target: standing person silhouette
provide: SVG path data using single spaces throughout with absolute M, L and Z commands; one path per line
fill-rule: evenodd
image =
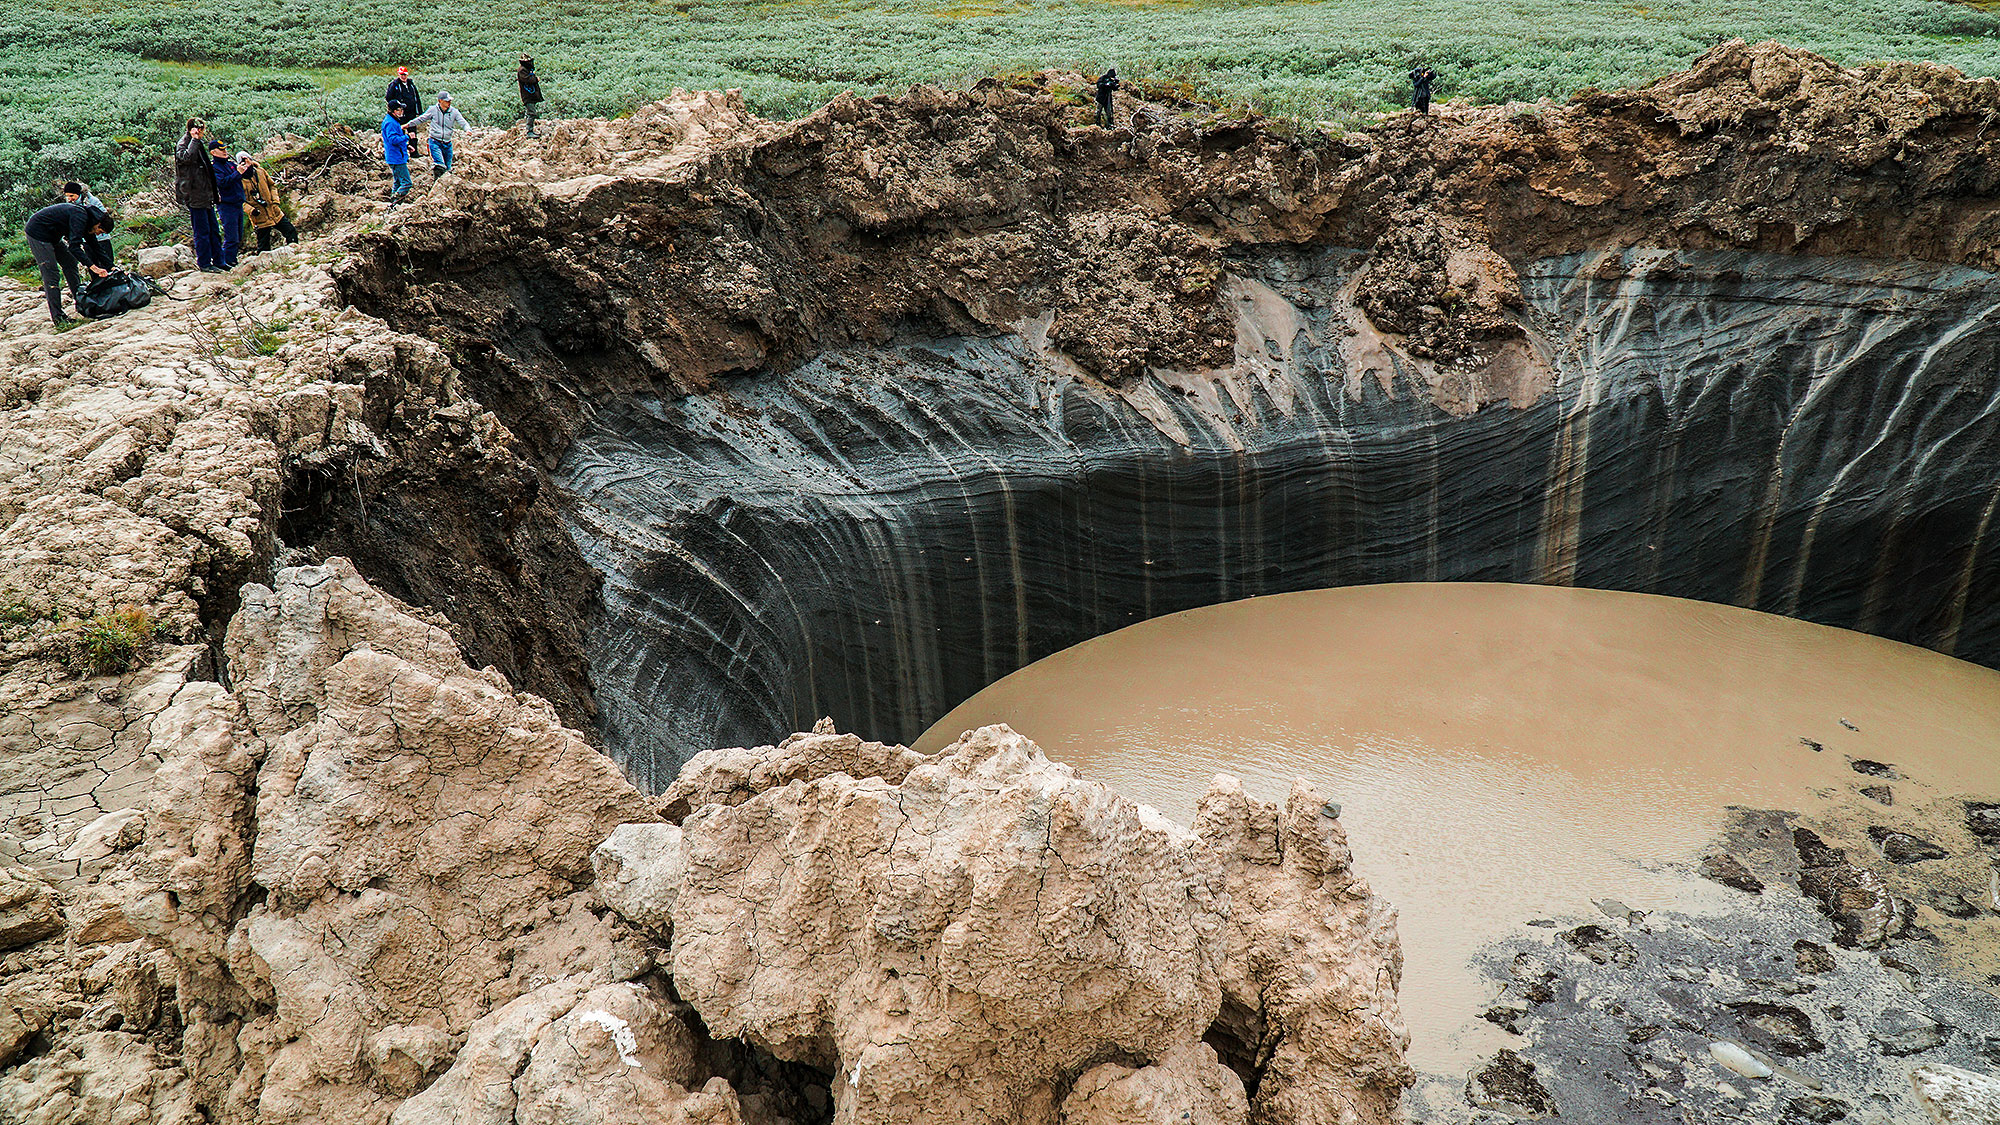
M 1428 114 L 1432 95 L 1432 88 L 1436 78 L 1436 72 L 1427 65 L 1419 64 L 1409 75 L 1413 90 L 1413 103 L 1418 114 Z
M 453 105 L 452 95 L 448 92 L 438 94 L 437 104 L 417 117 L 404 123 L 404 130 L 413 130 L 420 124 L 427 124 L 427 143 L 432 162 L 431 167 L 434 177 L 439 177 L 450 170 L 454 159 L 453 141 L 457 132 L 469 129 L 469 123 Z
M 543 99 L 538 76 L 534 68 L 534 59 L 524 52 L 519 58 L 517 73 L 517 83 L 522 101 L 526 125 L 525 135 L 531 138 L 536 137 L 535 127 Z
M 1123 85 L 1114 66 L 1107 69 L 1105 73 L 1095 80 L 1096 124 L 1109 129 L 1113 124 L 1113 93 Z
M 175 193 L 177 201 L 188 210 L 197 264 L 205 273 L 223 270 L 221 235 L 217 221 L 218 184 L 205 139 L 206 124 L 199 118 L 190 118 L 175 151 Z
M 386 100 L 389 104 L 402 106 L 404 112 L 401 119 L 405 121 L 413 119 L 419 115 L 423 107 L 418 88 L 411 78 L 407 67 L 398 67 L 395 78 L 387 87 Z

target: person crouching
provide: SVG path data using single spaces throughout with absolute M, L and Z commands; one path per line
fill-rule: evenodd
M 113 269 L 115 257 L 110 235 L 108 231 L 97 234 L 86 246 L 88 253 L 86 260 L 107 270 Z M 76 181 L 69 181 L 62 187 L 66 202 L 79 203 L 98 211 L 108 213 L 109 209 L 86 185 Z
M 255 158 L 246 151 L 236 153 L 236 166 L 241 176 L 246 198 L 244 209 L 254 229 L 259 253 L 270 251 L 274 240 L 274 234 L 283 236 L 288 243 L 297 244 L 298 232 L 284 211 L 282 195 L 272 178 Z
M 54 325 L 62 326 L 71 320 L 64 312 L 61 295 L 61 283 L 66 280 L 74 300 L 81 295 L 80 267 L 99 277 L 108 276 L 109 270 L 90 261 L 88 242 L 100 233 L 109 234 L 113 227 L 113 220 L 106 212 L 80 203 L 64 202 L 45 207 L 35 212 L 27 221 L 24 232 L 32 255 L 39 269 L 41 283 Z

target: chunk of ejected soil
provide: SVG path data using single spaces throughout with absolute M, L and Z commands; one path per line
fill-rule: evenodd
M 1760 894 L 1764 889 L 1764 883 L 1758 878 L 1735 856 L 1725 853 L 1718 853 L 1706 857 L 1701 861 L 1699 869 L 1703 876 L 1721 884 L 1753 894 Z
M 1949 853 L 1928 841 L 1914 835 L 1879 826 L 1871 826 L 1867 833 L 1887 859 L 1896 864 L 1904 865 L 1947 857 Z

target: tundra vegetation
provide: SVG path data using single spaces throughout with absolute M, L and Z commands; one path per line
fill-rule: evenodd
M 1069 66 L 1092 73 L 1109 61 L 1129 78 L 1169 85 L 1218 104 L 1343 126 L 1406 103 L 1405 71 L 1420 59 L 1440 71 L 1439 98 L 1491 103 L 1565 97 L 1583 88 L 1632 86 L 1681 67 L 1721 38 L 1776 39 L 1850 63 L 1892 59 L 1931 59 L 1979 76 L 2000 74 L 2000 16 L 1947 0 L 1792 0 L 1761 6 L 1698 0 L 977 0 L 478 0 L 456 5 L 413 5 L 383 0 L 179 0 L 172 4 L 105 5 L 81 0 L 17 0 L 0 11 L 0 252 L 10 273 L 28 266 L 17 223 L 64 179 L 78 178 L 119 193 L 161 173 L 164 150 L 189 114 L 203 115 L 232 146 L 251 146 L 274 132 L 314 135 L 329 124 L 372 125 L 379 117 L 385 76 L 398 64 L 414 68 L 426 97 L 449 88 L 476 124 L 508 124 L 520 111 L 511 78 L 518 52 L 537 56 L 552 116 L 615 115 L 678 88 L 740 88 L 758 113 L 797 116 L 846 89 L 869 93 L 923 82 L 964 83 L 989 74 Z

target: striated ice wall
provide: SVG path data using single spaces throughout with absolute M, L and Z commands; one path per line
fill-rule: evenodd
M 730 381 L 723 396 L 613 403 L 579 437 L 557 473 L 573 537 L 605 579 L 606 616 L 589 644 L 608 745 L 636 778 L 661 786 L 699 748 L 769 741 L 825 715 L 865 736 L 904 741 L 996 677 L 1071 644 L 1154 615 L 1255 595 L 1346 584 L 1425 579 L 1557 582 L 1729 602 L 1910 641 L 1988 664 L 2000 663 L 2000 560 L 1987 535 L 2000 494 L 2000 277 L 1962 267 L 1646 250 L 1545 260 L 1522 271 L 1535 354 L 1511 401 L 1472 410 L 1457 383 L 1369 345 L 1340 295 L 1354 257 L 1329 251 L 1239 262 L 1239 363 L 1223 373 L 1159 374 L 1113 390 L 1039 347 L 1034 324 L 1011 338 L 910 341 L 827 354 L 797 370 Z

